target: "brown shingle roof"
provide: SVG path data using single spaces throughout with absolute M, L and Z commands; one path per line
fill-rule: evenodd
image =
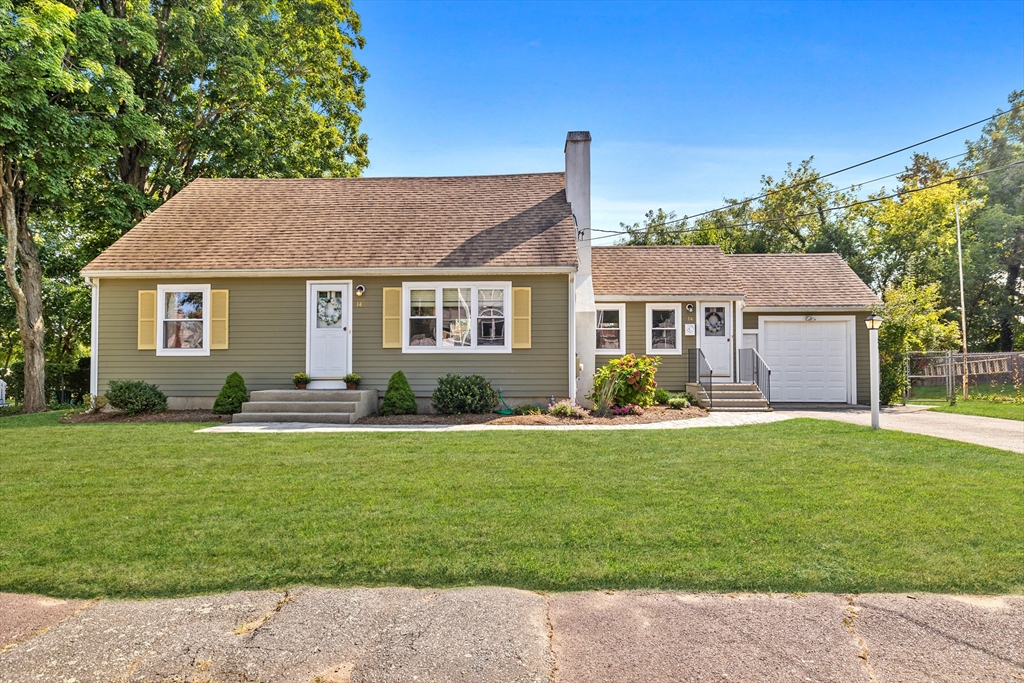
M 849 307 L 868 308 L 878 303 L 878 298 L 837 254 L 760 254 L 726 255 L 716 246 L 667 246 L 637 247 L 620 246 L 616 247 L 595 247 L 592 251 L 592 268 L 595 294 L 610 296 L 736 296 L 743 295 L 747 306 L 806 307 Z
M 819 253 L 815 254 L 737 254 L 726 256 L 733 263 L 733 271 L 745 292 L 747 306 L 848 307 L 870 307 L 879 303 L 879 299 L 837 253 Z
M 575 237 L 570 207 L 565 198 L 564 173 L 492 176 L 416 178 L 265 179 L 197 179 L 132 229 L 85 268 L 84 273 L 107 271 L 225 270 L 307 268 L 545 267 L 571 267 L 576 265 Z
M 717 246 L 613 246 L 592 248 L 592 272 L 595 295 L 664 295 L 668 296 L 691 295 L 704 296 L 741 294 L 727 258 Z

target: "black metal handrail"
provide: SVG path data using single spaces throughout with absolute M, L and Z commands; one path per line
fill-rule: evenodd
M 755 383 L 770 407 L 770 381 L 771 369 L 757 351 L 752 348 L 739 349 L 739 367 L 738 378 L 740 382 L 751 382 Z
M 713 407 L 713 371 L 701 349 L 690 349 L 688 359 L 689 371 L 689 375 L 694 378 L 708 396 L 708 408 Z M 707 378 L 706 384 L 705 377 Z

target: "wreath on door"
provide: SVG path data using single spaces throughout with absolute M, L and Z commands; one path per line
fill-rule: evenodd
M 318 299 L 317 315 L 319 320 L 323 326 L 330 327 L 335 325 L 342 319 L 342 306 L 339 297 L 330 296 Z
M 706 332 L 710 334 L 720 334 L 724 328 L 724 317 L 717 312 L 709 312 L 706 316 Z

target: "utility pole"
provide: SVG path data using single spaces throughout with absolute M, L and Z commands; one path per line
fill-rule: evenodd
M 962 396 L 965 401 L 968 397 L 968 358 L 967 335 L 964 284 L 963 269 L 963 262 L 961 236 L 961 225 L 959 207 L 959 203 L 955 202 L 955 208 L 957 231 L 957 237 L 961 310 L 962 352 L 963 350 Z

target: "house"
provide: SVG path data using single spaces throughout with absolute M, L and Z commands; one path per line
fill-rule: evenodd
M 314 378 L 309 389 L 342 389 L 342 377 L 353 370 L 363 377 L 361 389 L 383 391 L 392 372 L 403 370 L 425 406 L 439 376 L 449 372 L 484 374 L 510 403 L 547 402 L 551 397 L 585 399 L 595 367 L 622 353 L 661 355 L 660 385 L 675 391 L 694 381 L 728 383 L 749 379 L 751 361 L 770 365 L 772 401 L 867 402 L 867 336 L 862 321 L 878 300 L 837 255 L 725 255 L 716 247 L 591 247 L 590 218 L 590 133 L 572 131 L 565 142 L 565 172 L 473 177 L 196 180 L 146 218 L 82 270 L 93 288 L 92 391 L 102 393 L 111 379 L 142 379 L 161 386 L 172 408 L 209 407 L 228 373 L 240 372 L 252 390 L 288 390 L 293 373 L 304 371 Z

